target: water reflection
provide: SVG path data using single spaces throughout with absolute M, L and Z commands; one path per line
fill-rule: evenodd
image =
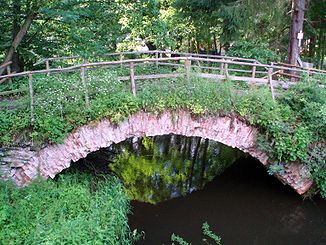
M 219 143 L 197 137 L 188 137 L 173 135 L 138 138 L 133 138 L 126 141 L 122 144 L 114 145 L 110 150 L 115 152 L 115 156 L 109 167 L 121 178 L 125 185 L 128 193 L 131 199 L 151 203 L 153 204 L 176 197 L 181 196 L 203 187 L 207 182 L 212 180 L 217 175 L 221 173 L 236 160 L 244 154 L 239 151 L 225 146 Z
M 108 173 L 112 171 L 122 180 L 130 197 L 130 199 L 155 204 L 173 198 L 185 195 L 199 189 L 203 188 L 205 184 L 221 173 L 239 158 L 245 156 L 241 151 L 226 146 L 220 143 L 197 137 L 187 137 L 176 135 L 164 135 L 166 136 L 144 137 L 133 137 L 123 142 L 90 154 L 84 159 L 74 164 L 72 168 L 77 168 L 80 170 L 91 171 L 95 174 L 99 174 Z

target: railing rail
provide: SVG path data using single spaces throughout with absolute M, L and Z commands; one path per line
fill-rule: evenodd
M 105 54 L 100 54 L 93 56 L 96 57 L 110 57 L 114 56 L 133 55 L 140 55 L 157 54 L 156 58 L 160 58 L 157 56 L 168 55 L 176 55 L 188 57 L 190 56 L 195 57 L 210 58 L 221 59 L 225 59 L 243 61 L 249 61 L 253 62 L 260 63 L 258 60 L 254 59 L 245 58 L 228 56 L 217 55 L 201 54 L 182 52 L 167 51 L 157 50 L 150 50 L 148 51 L 135 51 L 121 52 L 117 52 Z M 34 66 L 46 63 L 48 61 L 70 60 L 71 59 L 81 59 L 84 57 L 80 56 L 65 56 L 61 57 L 56 57 L 46 58 L 39 60 L 36 64 L 35 62 Z
M 264 68 L 267 70 L 271 68 L 276 69 L 283 71 L 290 71 L 299 72 L 307 74 L 307 68 L 302 69 L 298 68 L 287 67 L 278 65 L 272 65 L 246 62 L 230 60 L 223 60 L 207 58 L 201 58 L 193 56 L 187 57 L 178 57 L 156 58 L 146 58 L 130 59 L 114 61 L 95 62 L 87 63 L 80 64 L 67 67 L 59 68 L 51 68 L 40 70 L 28 71 L 17 73 L 13 73 L 5 75 L 0 76 L 0 79 L 12 78 L 26 76 L 29 74 L 47 74 L 74 71 L 83 67 L 95 67 L 115 65 L 121 65 L 133 63 L 153 63 L 166 65 L 162 61 L 183 61 L 187 60 L 196 61 L 207 62 L 232 65 L 248 66 L 252 68 Z M 326 71 L 313 69 L 315 70 L 310 70 L 309 74 L 318 74 L 322 75 L 326 74 Z M 249 70 L 233 69 L 226 69 L 229 71 L 245 72 L 249 72 Z M 202 66 L 195 66 L 193 67 L 208 69 L 216 69 L 216 67 L 212 67 Z M 260 71 L 255 71 L 255 73 L 263 73 L 268 74 L 268 72 Z M 168 64 L 172 66 L 176 66 L 179 64 L 172 63 Z

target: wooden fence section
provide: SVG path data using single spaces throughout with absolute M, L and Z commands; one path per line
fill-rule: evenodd
M 51 68 L 50 63 L 51 61 L 81 58 L 77 56 L 69 57 L 48 58 L 40 62 L 45 64 L 45 69 L 18 73 L 13 73 L 7 72 L 7 75 L 0 76 L 0 81 L 11 80 L 18 77 L 28 77 L 28 89 L 30 101 L 29 100 L 31 119 L 31 125 L 34 125 L 34 100 L 33 77 L 43 73 L 48 75 L 79 71 L 83 87 L 84 97 L 86 109 L 90 107 L 90 103 L 87 78 L 86 76 L 87 70 L 103 68 L 122 68 L 129 72 L 129 76 L 123 76 L 117 77 L 121 80 L 130 81 L 131 93 L 137 97 L 137 80 L 147 80 L 169 78 L 184 77 L 188 79 L 192 76 L 196 76 L 217 81 L 228 79 L 234 81 L 243 81 L 250 85 L 263 86 L 268 86 L 271 92 L 271 96 L 275 99 L 275 88 L 286 89 L 295 83 L 295 81 L 289 81 L 285 78 L 289 76 L 290 78 L 294 76 L 299 77 L 304 74 L 308 77 L 314 75 L 322 75 L 326 76 L 326 71 L 306 68 L 285 66 L 281 64 L 262 64 L 255 60 L 231 57 L 197 54 L 181 53 L 162 51 L 148 51 L 144 52 L 128 52 L 107 54 L 102 56 L 107 56 L 118 57 L 118 59 L 113 61 L 107 61 L 84 63 L 61 68 Z M 147 65 L 153 65 L 156 69 L 154 74 L 135 74 L 135 66 L 145 66 Z M 154 55 L 154 57 L 126 59 L 122 56 L 129 55 L 134 55 L 138 54 L 143 55 Z M 159 73 L 159 66 L 166 66 L 171 67 L 170 73 Z M 7 96 L 21 91 L 19 90 L 1 92 L 0 96 Z M 319 86 L 324 88 L 324 84 Z M 284 77 L 283 73 L 287 74 Z

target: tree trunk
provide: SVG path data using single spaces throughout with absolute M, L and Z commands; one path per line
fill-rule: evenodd
M 304 15 L 305 7 L 305 0 L 292 0 L 292 6 L 291 23 L 289 35 L 288 53 L 287 60 L 288 63 L 293 65 L 297 65 L 297 60 L 299 56 L 300 52 L 299 43 L 297 36 L 298 33 L 303 30 Z
M 12 8 L 13 16 L 12 35 L 12 40 L 13 42 L 18 33 L 20 29 L 20 21 L 21 7 L 20 0 L 14 0 L 13 3 Z M 21 71 L 20 66 L 20 60 L 19 53 L 15 50 L 12 57 L 12 61 L 11 70 L 17 72 Z
M 324 61 L 325 52 L 326 46 L 325 41 L 324 30 L 321 26 L 319 36 L 319 40 L 318 44 L 319 42 L 318 59 L 318 63 L 317 68 L 322 69 L 323 69 Z
M 218 54 L 217 41 L 216 35 L 214 32 L 213 37 L 214 47 L 215 51 L 214 49 L 214 54 L 217 55 Z
M 9 62 L 10 60 L 11 62 L 15 51 L 25 36 L 30 27 L 33 20 L 36 16 L 37 15 L 36 13 L 32 13 L 27 16 L 22 26 L 12 42 L 11 46 L 8 51 L 4 60 L 3 59 L 3 64 Z M 0 75 L 2 75 L 5 69 L 6 68 L 2 68 L 1 70 L 0 68 Z

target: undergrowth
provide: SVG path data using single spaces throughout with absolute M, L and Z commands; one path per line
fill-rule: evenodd
M 110 176 L 100 180 L 95 180 L 95 176 L 90 176 L 83 174 L 67 174 L 54 181 L 35 180 L 29 187 L 19 189 L 13 184 L 0 181 L 0 244 L 132 244 L 132 236 L 129 229 L 127 215 L 129 212 L 129 202 L 121 184 L 119 180 L 115 177 Z

